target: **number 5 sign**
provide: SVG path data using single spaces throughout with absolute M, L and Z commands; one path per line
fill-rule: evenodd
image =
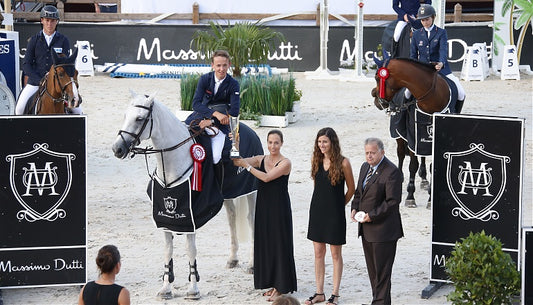
M 503 53 L 503 59 L 501 71 L 501 80 L 512 79 L 516 80 L 520 80 L 519 68 L 518 63 L 516 51 L 516 47 L 513 45 L 505 45 Z
M 94 76 L 94 72 L 92 58 L 92 54 L 90 44 L 88 41 L 77 41 L 78 54 L 76 60 L 76 68 L 78 71 L 78 75 L 83 76 Z

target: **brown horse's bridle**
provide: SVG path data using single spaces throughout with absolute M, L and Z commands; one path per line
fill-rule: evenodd
M 61 89 L 61 93 L 59 97 L 54 97 L 48 90 L 47 86 L 45 86 L 44 94 L 45 92 L 54 102 L 55 103 L 64 103 L 67 99 L 67 94 L 65 90 L 69 85 L 73 83 L 78 87 L 78 82 L 72 77 L 70 81 L 69 81 L 64 85 L 62 86 L 61 82 L 58 75 L 57 69 L 58 67 L 69 66 L 74 66 L 74 64 L 62 64 L 58 65 L 53 65 L 54 71 L 54 79 L 57 83 Z

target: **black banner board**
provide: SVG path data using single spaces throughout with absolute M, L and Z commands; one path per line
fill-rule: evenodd
M 156 25 L 136 24 L 101 24 L 61 23 L 58 30 L 69 38 L 73 48 L 76 41 L 89 41 L 93 54 L 93 64 L 100 65 L 107 63 L 146 64 L 192 64 L 207 63 L 191 49 L 190 42 L 195 32 L 210 29 L 205 25 L 180 25 L 160 24 Z M 274 67 L 287 68 L 291 71 L 315 71 L 320 65 L 320 28 L 316 26 L 271 26 L 270 28 L 285 35 L 286 41 L 277 46 L 275 50 L 271 50 L 269 64 Z M 467 46 L 484 42 L 491 47 L 493 28 L 487 25 L 447 26 L 449 53 L 449 60 L 452 70 L 460 71 Z M 355 56 L 355 27 L 330 27 L 328 34 L 328 69 L 338 70 L 340 61 Z M 364 26 L 363 49 L 366 59 L 372 59 L 372 52 L 377 51 L 377 47 L 382 41 L 385 26 Z M 15 23 L 15 29 L 20 33 L 20 55 L 24 56 L 28 39 L 42 28 L 39 23 Z M 529 54 L 528 51 L 533 52 L 529 38 L 525 40 L 522 54 Z M 521 64 L 533 64 L 527 56 L 521 58 Z
M 82 115 L 62 116 L 0 116 L 0 140 L 3 144 L 0 149 L 0 288 L 30 287 L 54 285 L 83 284 L 86 280 L 86 249 L 87 245 L 86 232 L 87 223 L 86 200 L 86 117 Z
M 522 242 L 523 247 L 521 252 L 524 256 L 522 258 L 522 289 L 521 287 L 522 295 L 522 304 L 533 304 L 533 228 L 529 227 L 523 229 Z
M 519 267 L 519 236 L 520 232 L 524 127 L 524 119 L 499 117 L 434 114 L 434 124 L 432 191 L 432 234 L 431 281 L 448 281 L 444 270 L 445 258 L 449 256 L 456 242 L 474 232 L 479 232 L 483 230 L 501 241 L 505 252 L 509 253 Z

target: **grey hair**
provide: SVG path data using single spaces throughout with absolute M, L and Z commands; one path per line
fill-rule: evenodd
M 365 140 L 364 145 L 375 144 L 377 145 L 379 150 L 382 151 L 384 150 L 384 145 L 381 139 L 373 137 L 371 137 L 366 139 Z

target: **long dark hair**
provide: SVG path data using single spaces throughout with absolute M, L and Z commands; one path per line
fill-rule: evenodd
M 318 145 L 318 139 L 322 136 L 326 136 L 330 140 L 331 144 L 330 163 L 329 172 L 328 176 L 332 185 L 336 185 L 338 183 L 344 178 L 344 174 L 342 168 L 342 162 L 344 158 L 341 153 L 340 143 L 338 137 L 336 133 L 331 127 L 326 127 L 319 130 L 316 137 L 315 141 L 313 154 L 312 159 L 311 177 L 315 179 L 317 173 L 320 165 L 324 159 L 324 155 L 321 151 Z

